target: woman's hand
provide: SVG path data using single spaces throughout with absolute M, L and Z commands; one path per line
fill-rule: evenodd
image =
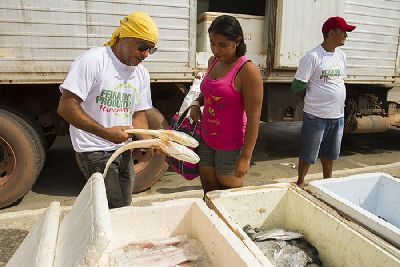
M 241 178 L 249 171 L 250 165 L 250 158 L 239 157 L 239 158 L 236 164 L 235 169 L 235 176 L 239 178 Z
M 192 105 L 190 111 L 190 115 L 191 119 L 195 122 L 201 121 L 201 110 L 199 105 Z

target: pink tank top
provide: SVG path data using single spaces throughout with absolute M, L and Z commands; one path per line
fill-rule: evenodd
M 202 117 L 201 130 L 203 141 L 209 146 L 215 149 L 224 150 L 228 150 L 241 149 L 244 143 L 244 138 L 247 121 L 246 112 L 245 114 L 243 99 L 241 92 L 237 91 L 234 86 L 234 81 L 237 74 L 240 69 L 248 60 L 247 56 L 242 56 L 237 61 L 233 68 L 223 77 L 217 80 L 209 79 L 208 72 L 205 76 L 200 86 L 204 99 L 204 108 Z M 215 59 L 208 70 L 209 73 L 218 61 Z

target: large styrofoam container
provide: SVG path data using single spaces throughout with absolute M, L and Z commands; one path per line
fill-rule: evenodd
M 29 234 L 10 262 L 10 266 L 56 266 L 113 266 L 110 262 L 108 257 L 114 250 L 134 243 L 167 239 L 171 237 L 184 235 L 198 240 L 206 251 L 207 255 L 213 266 L 218 267 L 230 266 L 234 267 L 251 266 L 261 266 L 257 259 L 217 215 L 200 199 L 180 199 L 163 202 L 154 203 L 150 206 L 138 207 L 127 207 L 110 210 L 108 209 L 104 179 L 100 173 L 95 173 L 90 178 L 76 200 L 71 209 L 59 224 L 59 206 L 51 205 L 43 218 Z M 28 254 L 29 258 L 23 258 Z
M 108 266 L 109 256 L 113 250 L 120 248 L 133 243 L 144 241 L 166 239 L 175 236 L 185 235 L 191 238 L 197 239 L 203 246 L 213 266 L 261 266 L 258 261 L 242 242 L 236 237 L 219 217 L 211 210 L 206 205 L 201 199 L 181 199 L 157 203 L 152 206 L 140 207 L 127 207 L 111 210 L 111 216 L 113 233 L 110 245 L 99 262 L 99 266 Z
M 212 12 L 205 12 L 200 15 L 197 21 L 197 38 L 196 42 L 197 46 L 197 52 L 211 52 L 209 39 L 208 30 L 212 22 L 216 17 L 224 14 L 231 15 L 237 18 L 242 27 L 244 38 L 247 48 L 247 52 L 250 54 L 265 54 L 264 40 L 263 36 L 264 32 L 264 16 L 258 16 L 242 14 L 235 14 Z
M 320 180 L 311 182 L 309 186 L 312 193 L 318 197 L 357 221 L 371 230 L 394 244 L 400 248 L 400 181 L 385 173 L 366 173 L 342 178 L 336 178 Z
M 71 209 L 63 219 L 59 226 L 54 263 L 54 267 L 75 266 L 95 266 L 102 255 L 110 243 L 112 232 L 110 214 L 108 206 L 103 175 L 99 173 L 94 173 L 87 182 L 74 203 Z
M 203 12 L 198 18 L 197 22 L 196 45 L 196 67 L 199 69 L 206 69 L 208 65 L 208 61 L 212 53 L 211 51 L 208 30 L 212 22 L 216 17 L 224 14 L 231 15 L 237 18 L 242 27 L 247 50 L 246 54 L 250 60 L 256 64 L 261 69 L 265 69 L 267 65 L 266 45 L 264 41 L 264 16 L 258 16 L 243 14 L 236 14 L 212 12 Z
M 34 226 L 8 262 L 7 261 L 6 267 L 32 266 L 33 267 L 52 267 L 54 262 L 57 238 L 59 226 L 60 210 L 60 203 L 54 200 L 48 207 L 44 213 L 40 217 L 39 221 Z
M 243 226 L 247 224 L 264 229 L 281 228 L 286 228 L 300 231 L 310 243 L 318 249 L 320 258 L 325 266 L 400 266 L 400 255 L 399 250 L 357 225 L 347 221 L 331 208 L 303 190 L 289 184 L 277 184 L 220 191 L 214 191 L 207 194 L 206 202 L 227 224 L 253 253 L 264 266 L 271 266 L 271 262 L 267 259 L 256 245 L 242 230 Z
M 98 261 L 110 243 L 111 241 L 111 221 L 107 201 L 103 175 L 99 173 L 94 173 L 87 182 L 72 206 L 60 223 L 60 204 L 57 202 L 53 202 L 32 229 L 7 264 L 7 266 L 41 267 L 46 266 L 62 267 L 67 266 L 88 266 L 86 267 L 96 266 Z

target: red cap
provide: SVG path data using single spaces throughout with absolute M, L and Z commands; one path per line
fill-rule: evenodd
M 352 25 L 347 24 L 347 22 L 341 17 L 337 16 L 335 17 L 331 17 L 325 21 L 322 27 L 322 32 L 325 33 L 329 32 L 331 30 L 335 30 L 333 29 L 339 28 L 346 31 L 351 31 L 355 29 L 357 27 Z

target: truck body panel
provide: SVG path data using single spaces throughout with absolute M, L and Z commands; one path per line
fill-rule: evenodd
M 73 60 L 85 51 L 91 48 L 101 46 L 110 39 L 112 33 L 119 25 L 119 20 L 130 12 L 137 10 L 149 13 L 159 27 L 160 39 L 157 45 L 159 51 L 147 59 L 144 64 L 149 68 L 153 80 L 175 81 L 192 79 L 195 62 L 195 34 L 196 20 L 190 18 L 195 18 L 196 4 L 195 0 L 175 0 L 166 2 L 161 0 L 156 0 L 146 3 L 142 1 L 77 1 L 63 0 L 59 1 L 43 0 L 33 0 L 21 1 L 5 0 L 0 3 L 0 69 L 0 83 L 60 83 L 64 79 Z
M 351 1 L 346 0 L 332 1 L 311 1 L 279 0 L 277 4 L 276 37 L 274 60 L 274 69 L 294 69 L 298 67 L 298 62 L 305 53 L 313 48 L 323 40 L 321 29 L 323 23 L 329 16 L 343 16 L 349 24 L 358 26 L 353 32 L 349 33 L 345 45 L 341 48 L 347 56 L 347 83 L 382 84 L 394 86 L 395 77 L 399 77 L 399 43 L 400 21 L 400 1 L 366 0 L 366 1 L 359 0 Z
M 70 1 L 30 0 L 17 4 L 11 0 L 4 0 L 0 5 L 0 14 L 3 19 L 0 23 L 0 83 L 59 83 L 64 79 L 71 63 L 77 56 L 90 48 L 104 44 L 118 25 L 118 20 L 130 11 L 139 10 L 149 13 L 154 19 L 160 29 L 159 51 L 147 59 L 144 63 L 149 69 L 153 81 L 191 81 L 198 70 L 205 70 L 205 61 L 212 54 L 208 46 L 207 29 L 212 20 L 217 14 L 201 15 L 197 21 L 196 0 L 178 0 L 165 2 L 157 0 L 146 3 L 142 1 Z M 236 15 L 242 22 L 246 40 L 250 44 L 247 51 L 263 71 L 266 67 L 270 75 L 264 75 L 265 82 L 290 82 L 302 56 L 322 41 L 321 25 L 327 17 L 337 15 L 345 17 L 349 23 L 358 27 L 350 34 L 343 49 L 348 58 L 348 83 L 360 83 L 393 85 L 400 72 L 399 60 L 400 1 L 347 1 L 343 0 L 335 1 L 300 2 L 293 0 L 278 0 L 275 4 L 267 1 L 266 14 L 275 13 L 275 25 L 271 25 L 268 15 L 263 27 L 260 23 L 262 16 Z M 264 62 L 273 59 L 273 66 L 269 70 Z M 205 55 L 198 54 L 196 63 L 196 52 L 209 52 Z M 273 41 L 275 49 L 268 49 Z

